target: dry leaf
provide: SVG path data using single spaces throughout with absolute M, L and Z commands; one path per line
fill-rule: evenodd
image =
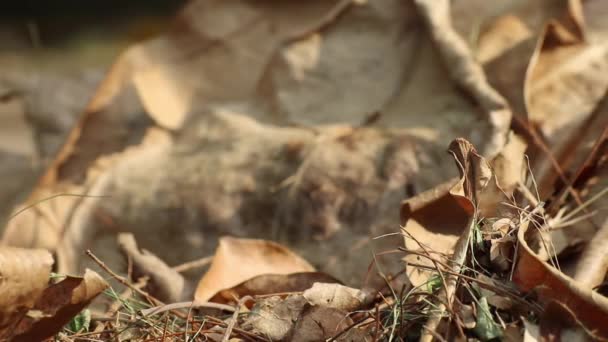
M 24 317 L 29 309 L 33 308 L 41 297 L 49 281 L 50 273 L 53 263 L 53 259 L 50 253 L 44 250 L 32 250 L 8 247 L 0 247 L 0 271 L 2 275 L 2 280 L 0 283 L 0 310 L 1 314 L 0 319 L 0 337 L 4 339 L 14 336 L 14 331 L 17 325 Z
M 283 300 L 279 297 L 275 296 L 258 300 L 245 320 L 244 327 L 250 327 L 264 336 L 268 336 L 271 340 L 276 341 L 285 340 L 292 331 L 294 324 L 298 319 L 302 311 L 307 304 L 306 300 L 300 295 L 292 295 Z
M 316 283 L 310 288 L 304 291 L 303 295 L 310 305 L 319 306 L 341 310 L 347 312 L 355 311 L 364 304 L 366 295 L 360 290 L 348 287 L 338 284 Z
M 109 286 L 107 282 L 95 272 L 87 269 L 83 277 L 67 277 L 63 280 L 46 288 L 40 298 L 32 309 L 41 312 L 40 317 L 36 317 L 26 316 L 19 324 L 17 328 L 14 332 L 14 341 L 40 341 L 53 336 L 59 332 L 70 320 L 87 306 L 92 300 Z
M 440 294 L 442 300 L 436 304 L 438 308 L 425 324 L 424 332 L 421 337 L 421 341 L 432 341 L 433 335 L 429 331 L 436 331 L 447 307 L 451 307 L 454 301 L 458 279 L 456 275 L 460 273 L 467 256 L 470 240 L 475 224 L 479 218 L 480 196 L 487 185 L 496 182 L 487 161 L 478 154 L 473 146 L 467 141 L 463 139 L 456 139 L 450 145 L 449 151 L 454 157 L 461 176 L 458 182 L 450 189 L 450 193 L 468 215 L 468 220 L 454 247 L 454 252 L 450 258 L 450 270 L 452 274 L 445 277 L 445 291 Z
M 456 180 L 452 180 L 403 202 L 401 212 L 401 221 L 405 232 L 404 243 L 406 250 L 425 254 L 429 251 L 451 254 L 458 238 L 466 224 L 469 216 L 449 193 Z M 431 277 L 432 272 L 421 268 L 406 266 L 408 277 L 414 287 L 422 285 Z M 406 263 L 414 263 L 429 266 L 434 266 L 430 259 L 416 254 L 409 254 L 405 258 Z M 443 215 L 436 215 L 439 211 Z
M 276 294 L 279 295 L 294 292 L 301 292 L 310 288 L 316 283 L 340 283 L 336 279 L 322 272 L 302 272 L 304 273 L 281 274 L 266 274 L 257 276 L 247 280 L 232 288 L 220 291 L 208 301 L 219 303 L 235 302 L 234 300 L 248 295 L 253 296 Z
M 608 319 L 608 299 L 572 279 L 543 261 L 532 251 L 525 240 L 530 218 L 526 218 L 521 224 L 518 233 L 519 246 L 518 251 L 518 258 L 513 278 L 523 291 L 529 291 L 536 290 L 545 302 L 553 300 L 565 306 L 575 314 L 577 318 L 586 329 L 604 338 L 608 338 L 608 329 L 605 323 Z
M 230 237 L 221 237 L 212 263 L 208 271 L 201 279 L 195 293 L 195 301 L 207 301 L 220 291 L 231 288 L 247 280 L 260 275 L 269 274 L 288 274 L 302 272 L 311 272 L 315 269 L 303 259 L 295 254 L 285 247 L 275 242 L 251 239 L 242 239 Z
M 428 252 L 450 254 L 454 251 L 454 246 L 466 227 L 475 210 L 479 211 L 479 218 L 483 217 L 487 218 L 496 216 L 498 203 L 503 200 L 505 193 L 497 184 L 497 178 L 501 177 L 507 185 L 507 191 L 513 192 L 514 180 L 518 179 L 517 175 L 521 174 L 521 160 L 523 160 L 523 145 L 517 137 L 511 134 L 504 150 L 499 153 L 493 161 L 501 174 L 494 176 L 488 163 L 476 153 L 471 145 L 463 139 L 457 139 L 450 146 L 450 150 L 457 159 L 457 165 L 460 169 L 465 168 L 469 175 L 464 175 L 457 181 L 449 181 L 403 202 L 401 210 L 401 218 L 405 233 L 405 249 L 419 253 L 428 254 Z M 431 272 L 427 270 L 420 270 L 415 267 L 408 267 L 408 275 L 414 286 L 418 286 L 426 282 Z M 434 266 L 433 262 L 427 258 L 416 254 L 411 254 L 405 257 L 406 262 L 422 264 L 428 266 Z M 515 162 L 511 165 L 507 165 L 506 158 L 514 158 Z M 443 215 L 436 215 L 439 211 Z

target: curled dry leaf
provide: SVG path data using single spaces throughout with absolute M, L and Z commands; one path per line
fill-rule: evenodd
M 313 306 L 319 306 L 336 309 L 349 312 L 359 309 L 363 305 L 366 300 L 366 296 L 363 291 L 338 284 L 316 283 L 303 293 L 304 298 Z
M 315 268 L 306 261 L 285 247 L 275 242 L 253 239 L 243 239 L 231 237 L 223 237 L 219 239 L 219 244 L 210 267 L 206 274 L 201 279 L 195 293 L 195 301 L 207 301 L 220 291 L 231 288 L 247 280 L 260 275 L 269 274 L 288 274 L 302 272 L 313 272 Z
M 608 328 L 605 323 L 608 319 L 608 299 L 595 292 L 590 288 L 574 280 L 541 260 L 529 246 L 525 238 L 531 218 L 526 218 L 521 224 L 518 233 L 518 258 L 513 279 L 523 291 L 530 291 L 535 290 L 545 302 L 555 301 L 563 305 L 576 316 L 585 329 L 603 338 L 608 338 Z
M 13 340 L 18 341 L 40 341 L 50 337 L 56 334 L 75 316 L 87 306 L 96 296 L 109 287 L 109 284 L 100 276 L 95 272 L 87 269 L 83 277 L 73 277 L 69 276 L 57 283 L 48 286 L 32 309 L 42 314 L 35 316 L 27 316 L 20 322 L 18 327 L 14 331 L 15 336 Z
M 541 147 L 539 152 L 547 158 L 538 158 L 533 166 L 538 182 L 538 190 L 541 198 L 548 198 L 556 189 L 555 185 L 566 181 L 565 176 L 571 167 L 575 168 L 578 157 L 586 154 L 581 152 L 588 147 L 589 139 L 595 139 L 605 124 L 605 112 L 595 119 L 598 107 L 605 97 L 608 89 L 608 80 L 604 76 L 608 68 L 608 46 L 606 39 L 608 32 L 605 27 L 593 33 L 602 39 L 585 39 L 584 31 L 594 25 L 582 22 L 580 13 L 585 11 L 585 17 L 591 19 L 601 16 L 601 7 L 607 8 L 605 4 L 597 6 L 599 2 L 588 2 L 570 1 L 568 16 L 580 18 L 576 20 L 555 20 L 546 25 L 538 41 L 526 75 L 524 86 L 524 93 L 528 118 L 540 131 L 547 147 Z
M 450 258 L 449 268 L 452 274 L 445 277 L 444 291 L 440 294 L 441 300 L 436 303 L 437 309 L 426 323 L 420 341 L 432 341 L 434 335 L 429 332 L 436 331 L 448 306 L 451 307 L 454 301 L 458 279 L 456 275 L 460 274 L 467 255 L 471 236 L 476 223 L 479 218 L 480 196 L 487 185 L 496 182 L 487 161 L 478 154 L 473 146 L 467 141 L 463 139 L 456 139 L 450 145 L 449 151 L 453 154 L 461 176 L 458 182 L 450 189 L 450 193 L 464 210 L 468 216 L 467 222 L 455 245 L 453 253 Z
M 49 281 L 50 272 L 53 264 L 53 259 L 50 253 L 44 250 L 32 250 L 8 247 L 0 247 L 0 272 L 2 280 L 0 284 L 0 334 L 1 339 L 7 339 L 13 336 L 17 325 L 24 317 L 29 309 L 33 308 L 42 295 Z
M 502 151 L 498 153 L 489 165 L 485 160 L 475 156 L 474 166 L 470 166 L 469 177 L 476 177 L 476 180 L 467 182 L 476 182 L 473 189 L 465 189 L 465 175 L 459 180 L 452 180 L 444 183 L 434 188 L 402 202 L 401 213 L 401 219 L 405 232 L 405 249 L 418 252 L 405 257 L 405 261 L 433 267 L 433 261 L 417 254 L 439 253 L 431 255 L 435 258 L 442 254 L 452 254 L 455 245 L 473 212 L 473 206 L 467 196 L 475 199 L 479 217 L 494 217 L 504 208 L 499 208 L 499 203 L 510 197 L 522 178 L 525 145 L 521 138 L 510 132 L 507 143 Z M 408 267 L 408 275 L 414 286 L 418 286 L 427 281 L 431 271 Z M 459 149 L 469 149 L 473 147 L 463 140 L 456 140 L 451 146 L 450 150 L 460 145 L 456 141 L 461 142 Z M 456 165 L 460 168 L 466 165 L 458 161 Z M 465 154 L 459 153 L 456 157 L 460 160 Z M 490 164 L 495 171 L 493 174 L 490 168 Z
M 301 272 L 303 273 L 281 274 L 265 274 L 257 276 L 247 280 L 232 288 L 220 291 L 208 301 L 220 303 L 234 302 L 235 298 L 241 298 L 248 295 L 253 296 L 276 294 L 279 295 L 295 292 L 301 292 L 310 288 L 316 283 L 341 283 L 331 276 L 321 272 Z

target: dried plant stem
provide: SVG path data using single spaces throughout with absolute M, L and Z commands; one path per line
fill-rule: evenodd
M 196 260 L 191 261 L 172 267 L 174 271 L 181 273 L 192 269 L 201 268 L 210 264 L 213 259 L 213 256 L 208 256 L 203 258 Z
M 155 307 L 145 309 L 141 311 L 142 315 L 147 316 L 157 314 L 164 312 L 178 309 L 193 308 L 201 307 L 226 311 L 230 312 L 234 312 L 235 310 L 233 307 L 225 304 L 206 302 L 187 301 L 189 302 L 181 302 L 162 305 Z

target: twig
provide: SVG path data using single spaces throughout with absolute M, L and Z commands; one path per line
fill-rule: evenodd
M 197 260 L 189 261 L 176 266 L 172 267 L 176 272 L 182 273 L 189 270 L 203 267 L 209 264 L 210 264 L 213 259 L 213 256 L 208 256 Z
M 147 316 L 178 309 L 192 308 L 201 307 L 221 310 L 230 312 L 234 312 L 236 310 L 231 306 L 227 305 L 218 303 L 206 302 L 186 301 L 188 302 L 182 302 L 167 304 L 165 304 L 150 308 L 141 310 L 141 314 L 144 316 Z
M 146 292 L 131 284 L 128 280 L 112 271 L 107 265 L 93 254 L 90 250 L 86 250 L 86 254 L 106 272 L 109 274 L 115 279 L 125 286 L 129 288 L 147 299 L 147 300 L 156 305 L 163 305 L 164 303 L 150 295 Z

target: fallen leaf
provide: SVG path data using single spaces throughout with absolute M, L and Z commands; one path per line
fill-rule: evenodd
M 301 272 L 313 272 L 314 268 L 303 259 L 295 254 L 285 247 L 277 243 L 269 241 L 252 239 L 242 239 L 230 237 L 224 237 L 219 239 L 219 244 L 210 267 L 206 274 L 201 279 L 195 293 L 195 299 L 202 302 L 207 301 L 220 291 L 231 288 L 245 281 L 257 276 L 267 274 L 289 274 Z
M 449 152 L 453 155 L 461 177 L 449 192 L 468 215 L 468 220 L 454 247 L 454 251 L 450 258 L 450 270 L 452 274 L 445 277 L 444 291 L 439 295 L 442 300 L 437 303 L 438 308 L 425 324 L 425 328 L 421 337 L 421 341 L 432 341 L 433 335 L 428 331 L 434 331 L 438 328 L 447 307 L 451 307 L 454 301 L 458 279 L 456 275 L 460 274 L 468 253 L 472 233 L 479 217 L 478 209 L 480 205 L 479 199 L 485 188 L 495 180 L 489 165 L 484 158 L 480 156 L 469 142 L 463 139 L 456 139 L 450 145 Z
M 457 180 L 452 180 L 407 200 L 402 203 L 401 212 L 401 220 L 404 232 L 404 246 L 406 250 L 425 254 L 430 251 L 448 254 L 452 253 L 456 242 L 467 222 L 469 216 L 448 192 Z M 407 275 L 413 286 L 420 286 L 427 282 L 434 272 L 416 267 L 406 266 Z M 404 259 L 408 263 L 416 263 L 428 266 L 433 266 L 433 261 L 417 254 L 407 254 Z M 443 215 L 436 215 L 439 211 Z
M 220 291 L 208 301 L 219 303 L 223 303 L 234 302 L 235 298 L 241 298 L 248 295 L 253 296 L 268 295 L 275 294 L 279 295 L 294 292 L 302 292 L 312 287 L 314 283 L 340 283 L 338 280 L 322 272 L 305 272 L 301 273 L 281 274 L 265 274 L 254 277 L 243 282 L 232 288 Z
M 44 291 L 32 309 L 41 312 L 42 315 L 35 317 L 27 316 L 22 319 L 19 324 L 13 332 L 13 341 L 40 341 L 53 336 L 57 333 L 91 302 L 94 298 L 110 285 L 94 271 L 87 270 L 83 277 L 67 277 L 55 284 L 49 285 Z
M 523 291 L 530 291 L 535 290 L 545 302 L 553 300 L 565 306 L 575 314 L 577 318 L 588 331 L 592 331 L 604 338 L 608 337 L 608 329 L 605 324 L 608 319 L 608 299 L 581 284 L 539 259 L 536 253 L 531 250 L 525 238 L 531 218 L 525 216 L 520 225 L 518 233 L 518 256 L 513 279 Z
M 7 339 L 13 336 L 17 325 L 24 317 L 30 308 L 31 310 L 43 294 L 49 280 L 51 268 L 53 264 L 53 259 L 50 253 L 44 250 L 32 250 L 2 246 L 0 249 L 0 269 L 2 273 L 2 280 L 0 283 L 0 317 L 0 337 Z

